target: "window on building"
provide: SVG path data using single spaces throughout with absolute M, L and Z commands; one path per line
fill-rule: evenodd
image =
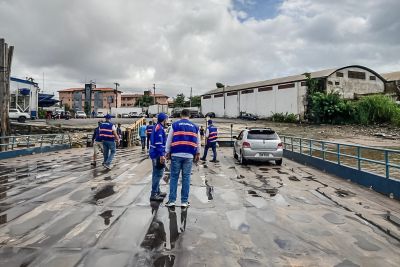
M 211 95 L 207 95 L 202 97 L 204 98 L 202 99 L 210 99 L 211 97 Z
M 249 90 L 245 90 L 241 91 L 241 94 L 247 94 L 252 93 L 255 91 L 252 89 L 247 89 Z
M 263 86 L 265 87 L 260 87 L 258 88 L 258 92 L 271 91 L 273 90 L 273 87 L 271 86 Z
M 286 84 L 278 85 L 278 89 L 283 89 L 294 88 L 295 86 L 295 84 L 293 83 L 289 83 L 291 84 Z
M 329 84 L 327 85 L 333 85 L 333 82 L 331 81 L 326 82 Z
M 364 72 L 352 71 L 348 71 L 348 78 L 356 79 L 360 79 L 365 80 L 366 78 L 366 73 Z
M 370 78 L 369 76 L 370 80 L 376 80 L 376 76 L 370 76 Z
M 302 81 L 301 84 L 301 86 L 307 86 L 307 82 L 306 81 Z
M 344 77 L 344 74 L 341 72 L 336 72 L 336 76 L 339 77 Z
M 340 82 L 337 82 L 336 80 L 335 85 L 340 85 Z
M 214 98 L 222 97 L 225 95 L 222 93 L 218 94 L 216 94 L 215 93 Z
M 230 92 L 226 94 L 228 95 L 226 96 L 231 96 L 239 94 L 236 92 Z

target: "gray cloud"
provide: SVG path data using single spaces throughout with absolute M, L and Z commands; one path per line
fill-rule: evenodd
M 366 1 L 347 0 L 329 1 L 290 0 L 282 2 L 275 17 L 262 20 L 257 20 L 237 9 L 231 0 L 181 0 L 177 1 L 149 0 L 82 1 L 76 0 L 63 1 L 41 0 L 0 0 L 0 32 L 9 44 L 15 45 L 15 58 L 12 75 L 22 77 L 31 76 L 42 82 L 42 72 L 46 74 L 46 90 L 53 91 L 69 87 L 79 86 L 86 81 L 96 80 L 99 86 L 111 86 L 117 80 L 124 90 L 141 90 L 151 87 L 154 82 L 165 93 L 172 96 L 180 92 L 189 93 L 189 88 L 193 86 L 195 93 L 202 93 L 214 87 L 216 81 L 231 84 L 259 80 L 349 64 L 362 64 L 379 71 L 400 70 L 400 23 L 397 12 L 400 8 L 400 2 L 396 0 Z

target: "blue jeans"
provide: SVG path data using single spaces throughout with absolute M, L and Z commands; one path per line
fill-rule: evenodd
M 146 137 L 144 136 L 139 137 L 141 138 L 141 141 L 142 149 L 145 149 L 146 139 Z
M 147 135 L 147 141 L 146 139 L 147 143 L 147 150 L 149 150 L 150 136 L 152 135 L 148 134 Z
M 182 171 L 182 177 L 181 200 L 182 203 L 188 202 L 190 186 L 191 173 L 192 167 L 193 159 L 173 156 L 171 157 L 170 180 L 170 187 L 169 202 L 176 202 L 178 182 L 180 172 Z
M 155 196 L 159 194 L 160 192 L 160 186 L 159 186 L 161 178 L 163 177 L 164 172 L 164 168 L 159 169 L 159 168 L 156 167 L 157 163 L 157 160 L 159 160 L 159 158 L 155 159 L 152 159 L 152 165 L 153 169 L 152 174 L 152 185 L 151 196 Z
M 213 152 L 213 160 L 215 161 L 217 157 L 216 146 L 216 142 L 207 142 L 207 143 L 204 150 L 204 154 L 202 158 L 205 159 L 206 159 L 209 147 L 210 148 L 211 148 Z
M 116 146 L 115 141 L 103 141 L 103 150 L 104 162 L 106 165 L 110 165 L 114 157 L 116 150 Z

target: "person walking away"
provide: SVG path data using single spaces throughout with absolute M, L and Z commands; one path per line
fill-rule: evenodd
M 142 126 L 140 126 L 139 131 L 139 135 L 141 142 L 142 150 L 146 149 L 145 148 L 146 142 L 146 131 L 147 125 L 146 127 L 146 122 L 145 120 Z
M 205 133 L 203 125 L 202 127 L 201 125 L 200 130 L 201 143 L 203 143 Z
M 212 120 L 208 120 L 208 125 L 205 136 L 206 142 L 203 156 L 201 159 L 202 161 L 206 161 L 207 153 L 209 148 L 211 148 L 213 152 L 213 159 L 209 161 L 214 163 L 218 162 L 217 157 L 216 147 L 217 143 L 218 131 L 217 127 L 214 126 Z
M 171 158 L 170 179 L 170 186 L 169 199 L 166 206 L 171 207 L 175 207 L 176 203 L 178 182 L 180 172 L 182 172 L 181 205 L 181 207 L 189 207 L 189 197 L 191 174 L 193 162 L 197 162 L 199 160 L 201 144 L 199 130 L 198 126 L 193 123 L 189 120 L 190 112 L 187 108 L 181 111 L 181 119 L 173 123 L 168 135 L 166 146 L 167 158 Z
M 119 136 L 119 140 L 122 140 L 122 134 L 121 123 L 118 123 L 118 126 L 116 130 L 117 130 L 117 135 Z M 122 142 L 121 141 L 118 147 L 121 147 Z
M 166 158 L 165 157 L 166 151 L 165 153 L 166 136 L 164 128 L 168 117 L 165 113 L 159 113 L 157 118 L 157 122 L 154 126 L 152 133 L 150 137 L 150 148 L 149 155 L 152 161 L 152 168 L 153 166 L 152 175 L 152 186 L 150 198 L 150 201 L 162 201 L 166 195 L 166 193 L 160 191 L 160 185 L 159 187 L 160 180 L 163 176 L 164 172 Z
M 106 122 L 101 123 L 99 130 L 100 138 L 102 139 L 103 143 L 103 155 L 104 157 L 103 166 L 108 169 L 111 169 L 111 164 L 115 154 L 116 150 L 116 141 L 118 145 L 120 141 L 120 140 L 118 135 L 116 131 L 116 128 L 111 121 L 111 116 L 112 115 L 109 114 L 105 115 Z
M 100 150 L 102 154 L 103 152 L 103 147 L 102 140 L 100 136 L 100 131 L 99 133 L 100 126 L 102 122 L 100 120 L 98 123 L 98 127 L 96 127 L 94 131 L 92 136 L 92 140 L 94 152 L 93 157 L 93 161 L 91 164 L 91 165 L 96 166 L 97 155 Z
M 146 134 L 147 138 L 146 142 L 147 150 L 149 150 L 150 138 L 151 134 L 153 130 L 153 121 L 149 121 L 149 123 L 146 128 Z

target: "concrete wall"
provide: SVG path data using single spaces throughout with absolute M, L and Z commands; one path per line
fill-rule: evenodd
M 361 68 L 352 67 L 340 70 L 334 73 L 327 78 L 327 91 L 337 91 L 344 96 L 345 99 L 354 99 L 355 94 L 361 95 L 366 94 L 383 93 L 385 89 L 385 85 L 383 81 L 373 73 Z M 360 79 L 348 78 L 348 72 L 350 71 L 365 72 L 366 80 Z M 343 73 L 343 77 L 337 77 L 337 72 Z M 375 80 L 370 80 L 370 76 L 376 76 Z

